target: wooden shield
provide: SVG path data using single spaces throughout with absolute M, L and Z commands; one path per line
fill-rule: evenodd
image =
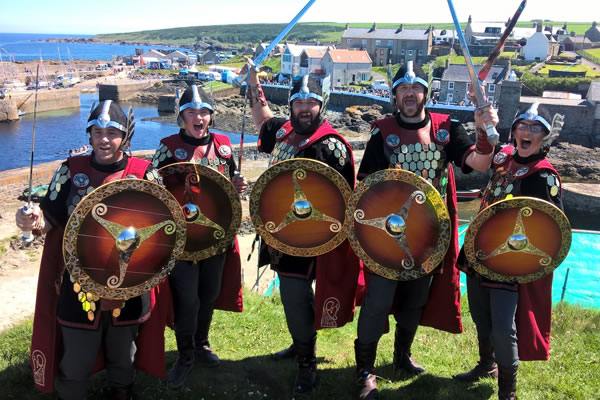
M 531 197 L 515 197 L 496 202 L 483 210 L 473 219 L 465 235 L 464 249 L 468 262 L 479 274 L 493 281 L 526 283 L 536 280 L 550 273 L 557 268 L 567 255 L 571 244 L 571 229 L 569 221 L 561 210 L 549 202 Z
M 183 250 L 185 239 L 185 222 L 183 214 L 175 198 L 165 189 L 158 184 L 138 179 L 124 179 L 110 182 L 99 187 L 83 198 L 72 213 L 66 225 L 63 240 L 63 253 L 65 264 L 72 277 L 89 296 L 117 300 L 124 300 L 138 296 L 150 290 L 165 279 Z
M 355 253 L 372 272 L 389 279 L 406 281 L 416 279 L 428 274 L 436 268 L 443 259 L 449 246 L 451 230 L 449 215 L 443 200 L 434 187 L 424 179 L 408 171 L 397 169 L 386 169 L 371 174 L 357 185 L 348 204 L 346 217 L 349 221 L 348 228 L 348 238 Z
M 184 162 L 169 165 L 159 169 L 164 185 L 175 197 L 181 206 L 186 218 L 187 237 L 184 251 L 180 259 L 196 262 L 227 251 L 231 246 L 240 226 L 242 213 L 240 198 L 235 188 L 228 178 L 219 172 L 209 167 L 194 163 Z
M 351 194 L 350 186 L 341 174 L 323 162 L 310 159 L 298 158 L 280 162 L 266 170 L 257 180 L 253 187 L 250 199 L 250 214 L 256 230 L 268 245 L 286 254 L 305 257 L 321 255 L 335 249 L 346 237 L 344 226 L 347 222 L 345 218 L 346 203 Z

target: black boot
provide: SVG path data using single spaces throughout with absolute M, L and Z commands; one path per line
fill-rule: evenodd
M 316 335 L 308 342 L 304 342 L 294 339 L 293 344 L 296 354 L 298 366 L 298 369 L 293 388 L 293 396 L 308 394 L 312 391 L 316 383 Z
M 211 348 L 208 339 L 208 335 L 212 318 L 205 320 L 199 320 L 194 339 L 195 347 L 195 360 L 197 366 L 204 367 L 215 367 L 220 364 L 220 359 Z
M 111 387 L 111 395 L 110 400 L 134 400 L 135 396 L 133 394 L 133 384 L 123 388 Z
M 495 362 L 495 357 L 492 344 L 490 343 L 488 339 L 481 339 L 478 341 L 479 353 L 479 360 L 476 366 L 471 370 L 467 372 L 455 375 L 453 378 L 460 381 L 467 382 L 475 382 L 481 379 L 490 377 L 497 378 L 498 376 L 498 368 Z
M 293 343 L 290 346 L 284 349 L 272 354 L 272 357 L 276 360 L 281 360 L 295 357 L 297 355 L 296 354 Z
M 411 356 L 410 350 L 416 331 L 412 332 L 403 329 L 396 324 L 394 348 L 394 365 L 397 370 L 402 370 L 410 374 L 421 374 L 425 369 L 421 366 L 415 363 Z
M 508 368 L 499 366 L 498 369 L 498 396 L 499 400 L 517 400 L 516 391 L 517 377 L 517 373 L 518 367 L 512 367 Z
M 194 361 L 194 346 L 193 337 L 188 335 L 182 335 L 176 334 L 176 338 L 178 351 L 178 357 L 168 373 L 167 379 L 168 385 L 171 389 L 177 389 L 183 386 L 187 376 L 193 367 Z
M 376 357 L 377 347 L 377 342 L 369 344 L 362 344 L 356 339 L 354 343 L 356 363 L 357 366 L 356 371 L 355 381 L 357 388 L 358 399 L 363 400 L 374 400 L 378 398 L 378 391 L 376 379 L 374 372 L 374 365 Z

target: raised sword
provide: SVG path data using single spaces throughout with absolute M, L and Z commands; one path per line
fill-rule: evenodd
M 522 12 L 526 5 L 526 0 L 522 0 L 518 8 L 506 27 L 506 28 L 498 42 L 486 61 L 483 67 L 478 74 L 478 79 L 483 82 L 487 76 L 492 66 L 500 54 L 508 38 L 520 17 Z
M 473 64 L 468 47 L 461 28 L 460 23 L 456 15 L 452 0 L 447 0 L 462 50 L 470 79 L 471 86 L 475 94 L 475 99 L 478 110 L 493 106 L 487 100 L 480 85 L 480 83 L 475 73 Z M 487 139 L 491 146 L 497 145 L 499 141 L 499 135 L 494 125 L 485 125 L 485 129 L 487 134 Z

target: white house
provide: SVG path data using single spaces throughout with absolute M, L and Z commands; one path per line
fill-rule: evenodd
M 304 46 L 289 44 L 287 44 L 282 54 L 281 61 L 281 74 L 289 76 L 296 76 L 301 74 L 301 56 L 304 50 L 308 49 L 309 53 L 305 53 L 304 63 L 304 71 L 309 71 L 310 68 L 316 69 L 320 69 L 320 61 L 328 48 L 336 48 L 333 46 Z M 318 50 L 321 50 L 324 54 L 319 56 Z M 318 67 L 315 62 L 316 58 L 319 58 Z
M 327 51 L 322 60 L 322 67 L 325 74 L 331 76 L 331 85 L 334 87 L 370 80 L 371 74 L 372 61 L 367 51 L 363 50 L 331 49 Z
M 556 43 L 555 39 L 550 34 L 543 32 L 541 24 L 538 24 L 536 33 L 527 39 L 527 43 L 521 50 L 522 54 L 526 60 L 536 60 L 543 61 L 553 55 L 553 48 Z
M 141 55 L 145 63 L 156 62 L 160 62 L 169 61 L 165 54 L 153 49 L 152 49 L 145 52 Z
M 181 51 L 179 50 L 175 50 L 170 53 L 166 54 L 165 58 L 166 57 L 172 65 L 175 64 L 187 65 L 189 62 L 189 56 Z

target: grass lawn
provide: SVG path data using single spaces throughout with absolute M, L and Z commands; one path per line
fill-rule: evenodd
M 585 51 L 591 54 L 592 56 L 600 58 L 600 48 L 595 48 L 597 49 L 586 49 Z
M 211 331 L 211 344 L 222 360 L 221 366 L 213 369 L 195 368 L 188 377 L 185 387 L 178 391 L 170 391 L 164 382 L 143 373 L 137 374 L 135 390 L 142 399 L 289 399 L 296 368 L 293 360 L 273 361 L 269 354 L 290 345 L 290 338 L 286 326 L 283 310 L 278 297 L 269 298 L 245 291 L 245 311 L 240 314 L 216 312 Z M 412 351 L 415 360 L 427 368 L 426 373 L 416 377 L 395 374 L 392 366 L 393 352 L 393 334 L 384 335 L 380 342 L 376 365 L 381 399 L 444 399 L 477 400 L 498 398 L 496 381 L 490 379 L 471 385 L 454 382 L 450 376 L 469 369 L 475 365 L 477 358 L 475 329 L 463 297 L 463 320 L 466 332 L 457 336 L 427 328 L 419 328 Z M 552 352 L 549 362 L 525 362 L 520 366 L 518 381 L 518 394 L 521 399 L 547 400 L 552 399 L 598 399 L 597 389 L 600 385 L 600 342 L 597 337 L 600 326 L 600 312 L 560 304 L 554 310 Z M 315 392 L 307 399 L 352 399 L 354 395 L 353 373 L 355 368 L 353 346 L 356 333 L 356 317 L 354 322 L 338 329 L 321 330 L 318 337 L 319 383 Z M 28 359 L 32 324 L 28 322 L 0 334 L 0 383 L 3 399 L 50 399 L 54 397 L 39 394 L 33 386 Z M 102 399 L 105 374 L 101 372 L 92 378 L 89 398 L 93 400 Z M 166 330 L 167 367 L 174 362 L 176 355 L 173 331 Z
M 560 71 L 564 70 L 568 68 L 568 71 L 575 72 L 586 72 L 586 77 L 596 77 L 600 76 L 600 72 L 593 69 L 585 65 L 581 64 L 577 64 L 570 67 L 567 65 L 552 65 L 546 64 L 543 68 L 538 71 L 540 75 L 548 75 L 550 70 L 555 70 Z

